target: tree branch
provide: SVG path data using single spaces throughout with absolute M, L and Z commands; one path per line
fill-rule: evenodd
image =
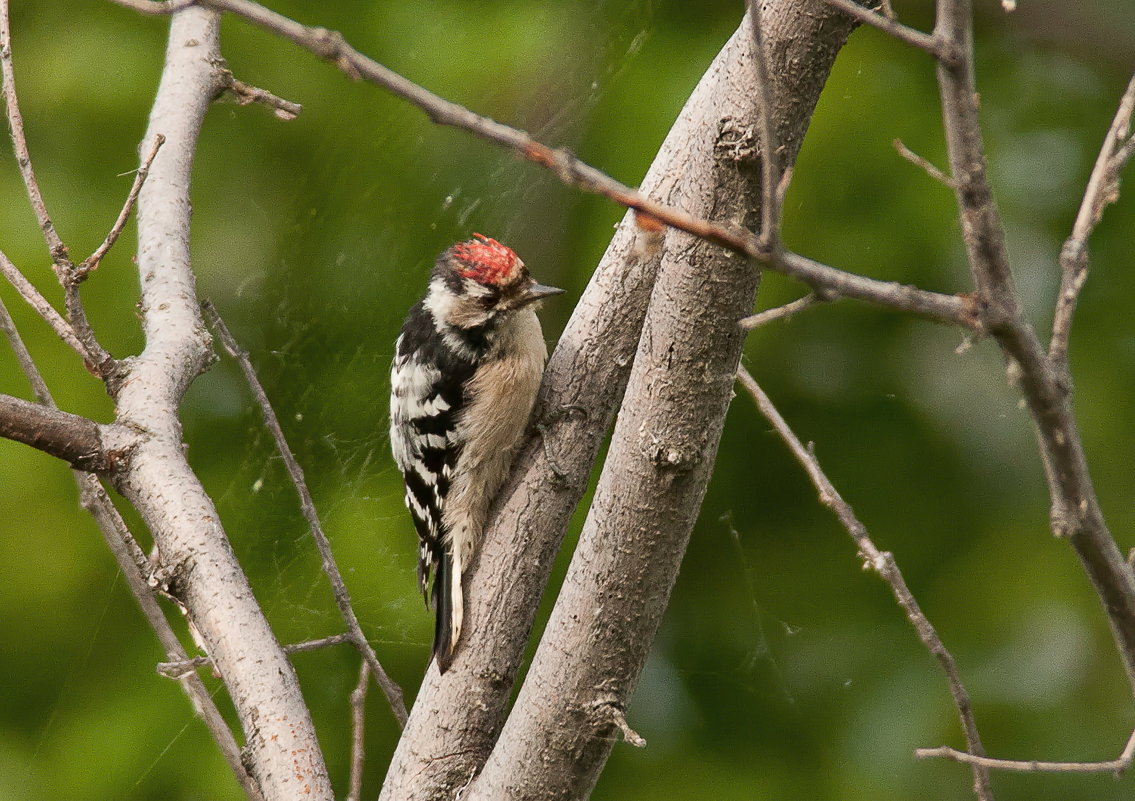
M 246 737 L 242 757 L 267 801 L 291 801 L 296 798 L 331 801 L 332 792 L 312 722 L 290 661 L 276 640 L 233 553 L 214 506 L 186 461 L 177 411 L 184 391 L 208 362 L 211 351 L 198 308 L 189 252 L 190 178 L 195 145 L 206 109 L 221 87 L 218 14 L 194 7 L 172 17 L 165 65 L 141 149 L 147 153 L 161 133 L 167 141 L 154 160 L 138 200 L 138 268 L 141 280 L 141 314 L 146 343 L 143 353 L 121 363 L 116 399 L 120 435 L 132 455 L 114 476 L 116 488 L 134 505 L 151 531 L 170 590 L 183 605 L 227 688 Z
M 878 549 L 864 526 L 824 472 L 811 448 L 803 445 L 765 393 L 745 368 L 741 367 L 736 375 L 740 383 L 804 469 L 817 491 L 821 503 L 829 507 L 852 538 L 865 565 L 875 571 L 887 584 L 926 648 L 940 664 L 946 676 L 949 688 L 969 750 L 975 754 L 985 754 L 968 692 L 963 683 L 955 660 L 912 594 L 892 554 Z M 988 773 L 981 764 L 973 764 L 974 789 L 979 801 L 993 801 Z
M 239 345 L 213 306 L 206 301 L 202 305 L 211 325 L 217 333 L 225 349 L 239 364 L 299 497 L 301 509 L 321 558 L 323 570 L 329 581 L 335 601 L 346 624 L 352 642 L 362 655 L 383 692 L 399 725 L 404 727 L 408 716 L 401 689 L 389 676 L 380 664 L 374 651 L 367 640 L 351 603 L 350 594 L 342 577 L 329 542 L 324 532 L 302 469 L 289 446 L 274 410 L 246 352 Z
M 582 191 L 600 195 L 655 220 L 744 255 L 772 270 L 801 279 L 818 289 L 873 302 L 973 328 L 976 322 L 963 299 L 854 275 L 793 254 L 774 254 L 761 237 L 729 222 L 715 223 L 654 199 L 619 182 L 582 161 L 567 149 L 554 149 L 534 140 L 527 132 L 503 124 L 435 94 L 352 48 L 338 32 L 304 25 L 249 0 L 198 0 L 198 5 L 234 14 L 265 30 L 286 39 L 332 63 L 350 77 L 374 83 L 422 110 L 435 124 L 458 128 L 513 151 L 522 157 L 553 172 L 561 181 Z M 161 14 L 183 6 L 176 3 L 152 3 L 145 0 L 111 0 L 116 3 L 146 13 Z
M 747 332 L 775 321 L 791 317 L 808 308 L 824 301 L 814 293 L 809 294 L 783 305 L 750 315 L 738 321 L 738 326 Z
M 3 76 L 3 90 L 14 149 L 28 196 L 46 241 L 56 276 L 64 291 L 65 303 L 72 333 L 82 345 L 82 354 L 88 369 L 101 377 L 110 373 L 114 361 L 98 342 L 88 322 L 79 295 L 76 270 L 47 210 L 34 171 L 29 153 L 15 85 L 10 33 L 8 0 L 0 0 L 0 70 Z
M 80 470 L 104 472 L 112 468 L 113 460 L 104 450 L 100 426 L 87 418 L 0 393 L 0 436 L 28 445 L 65 461 Z
M 974 77 L 971 0 L 939 0 L 935 34 L 961 56 L 954 62 L 940 61 L 937 70 L 947 147 L 968 260 L 976 287 L 981 319 L 1008 359 L 1010 377 L 1018 383 L 1033 419 L 1052 500 L 1052 532 L 1068 539 L 1089 576 L 1105 610 L 1133 691 L 1135 687 L 1135 575 L 1127 566 L 1106 525 L 1095 493 L 1071 401 L 1071 383 L 1067 373 L 1052 363 L 1024 314 L 1009 266 L 1003 228 L 987 178 Z
M 1067 355 L 1072 322 L 1079 296 L 1088 276 L 1088 240 L 1101 218 L 1105 207 L 1118 199 L 1119 173 L 1131 153 L 1131 146 L 1135 139 L 1130 136 L 1132 116 L 1135 111 L 1135 75 L 1133 75 L 1123 96 L 1092 170 L 1072 231 L 1064 243 L 1060 256 L 1061 283 L 1053 318 L 1053 328 L 1048 352 L 1055 368 L 1068 374 Z M 1121 144 L 1126 137 L 1126 147 Z
M 892 144 L 898 154 L 912 164 L 922 169 L 929 177 L 951 189 L 957 189 L 953 179 L 944 173 L 928 160 L 909 149 L 899 138 L 892 139 Z
M 81 505 L 91 513 L 143 613 L 170 659 L 185 659 L 185 654 L 177 637 L 156 600 L 153 588 L 143 566 L 148 567 L 148 562 L 130 533 L 128 528 L 95 475 L 73 469 L 72 474 L 79 488 Z M 209 730 L 250 801 L 263 801 L 259 790 L 241 761 L 240 750 L 231 731 L 200 678 L 193 675 L 182 678 L 181 685 L 195 711 Z M 30 382 L 37 400 L 46 407 L 56 408 L 52 396 L 21 338 L 5 305 L 0 300 L 0 327 L 11 345 L 23 372 Z
M 1010 772 L 1031 773 L 1043 772 L 1054 773 L 1113 773 L 1117 776 L 1128 770 L 1135 759 L 1135 732 L 1132 732 L 1120 756 L 1114 760 L 1099 762 L 1063 762 L 1028 760 L 1011 760 L 992 758 L 977 754 L 962 752 L 947 746 L 916 749 L 915 756 L 920 759 L 933 758 L 942 758 L 961 763 L 985 768 Z
M 744 337 L 736 322 L 752 307 L 757 279 L 745 261 L 682 232 L 669 230 L 649 308 L 603 470 L 579 542 L 550 619 L 518 698 L 483 770 L 462 797 L 466 799 L 561 799 L 587 797 L 610 753 L 618 727 L 610 711 L 626 709 L 665 609 L 712 467 Z M 728 60 L 718 66 L 722 87 L 683 112 L 725 121 L 748 136 L 745 158 L 725 158 L 720 145 L 721 134 L 688 142 L 687 164 L 676 191 L 694 214 L 728 217 L 747 209 L 750 225 L 757 222 L 762 189 L 756 159 L 762 148 L 754 103 L 753 36 L 745 24 L 727 46 Z M 817 96 L 853 22 L 820 3 L 776 0 L 762 7 L 763 38 L 777 61 L 769 66 L 779 107 L 774 114 L 786 164 L 793 162 Z
M 828 4 L 858 21 L 879 29 L 904 42 L 940 59 L 946 57 L 949 52 L 941 41 L 935 37 L 897 22 L 893 15 L 893 11 L 888 15 L 880 14 L 852 0 L 825 0 Z M 889 11 L 889 5 L 884 6 Z
M 201 667 L 214 666 L 213 660 L 208 655 L 157 663 L 156 669 L 159 674 L 168 678 L 179 679 L 185 675 Z M 283 651 L 290 655 L 312 651 L 340 644 L 353 644 L 350 634 L 339 634 L 311 640 L 295 643 L 286 644 L 282 646 Z
M 775 254 L 780 248 L 781 202 L 782 193 L 778 191 L 781 178 L 779 165 L 778 140 L 772 118 L 772 111 L 776 107 L 775 90 L 769 74 L 768 55 L 764 44 L 761 20 L 761 0 L 747 0 L 749 25 L 753 43 L 752 60 L 755 73 L 754 96 L 760 119 L 760 138 L 762 145 L 760 158 L 762 191 L 760 207 L 761 211 L 761 222 L 760 237 L 763 248 Z
M 134 180 L 125 202 L 115 222 L 99 247 L 75 269 L 74 280 L 79 281 L 85 280 L 89 273 L 97 269 L 101 261 L 117 241 L 132 213 L 142 187 L 149 173 L 149 169 L 160 148 L 165 142 L 165 137 L 159 134 L 155 139 L 149 152 L 136 172 Z
M 61 283 L 65 282 L 65 270 L 69 268 L 68 251 L 57 232 L 43 199 L 41 190 L 36 179 L 28 148 L 14 80 L 11 43 L 8 0 L 0 0 L 0 69 L 3 81 L 3 91 L 11 137 L 21 176 L 32 207 L 48 247 L 56 273 Z
M 96 363 L 95 358 L 79 340 L 71 326 L 11 261 L 4 252 L 0 251 L 0 271 L 21 297 L 52 329 L 61 340 L 79 354 L 88 370 L 94 371 Z
M 363 659 L 360 664 L 359 676 L 355 687 L 350 696 L 351 720 L 351 751 L 349 781 L 349 788 L 346 801 L 361 801 L 363 771 L 365 760 L 365 702 L 369 685 L 370 671 L 367 661 Z

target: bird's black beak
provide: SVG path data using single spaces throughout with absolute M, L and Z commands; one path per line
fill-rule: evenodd
M 527 288 L 520 298 L 517 306 L 522 307 L 548 297 L 565 293 L 564 289 L 538 284 L 534 284 Z

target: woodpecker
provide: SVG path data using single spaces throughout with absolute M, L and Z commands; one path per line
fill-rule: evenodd
M 536 311 L 540 300 L 564 291 L 537 283 L 514 251 L 491 238 L 476 233 L 472 240 L 457 243 L 438 256 L 424 297 L 410 309 L 397 341 L 391 372 L 390 435 L 393 456 L 404 477 L 405 500 L 419 537 L 417 573 L 420 591 L 437 615 L 432 655 L 442 673 L 448 669 L 461 633 L 464 613 L 462 580 L 479 545 L 489 508 L 509 471 L 515 450 L 529 420 L 548 353 Z

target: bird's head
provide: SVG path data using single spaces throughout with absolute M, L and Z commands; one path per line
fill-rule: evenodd
M 564 290 L 539 284 L 531 276 L 522 260 L 509 248 L 494 239 L 475 233 L 473 239 L 455 244 L 439 256 L 432 275 L 427 305 L 440 322 L 458 329 L 483 328 L 518 310 L 529 307 L 546 297 L 562 293 Z

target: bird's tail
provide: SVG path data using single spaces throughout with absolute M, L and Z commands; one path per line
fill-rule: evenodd
M 455 579 L 460 583 L 460 574 L 456 571 L 448 548 L 443 545 L 432 590 L 433 602 L 436 614 L 432 658 L 437 662 L 439 673 L 444 673 L 451 664 L 457 637 L 454 628 L 454 602 L 453 583 Z

